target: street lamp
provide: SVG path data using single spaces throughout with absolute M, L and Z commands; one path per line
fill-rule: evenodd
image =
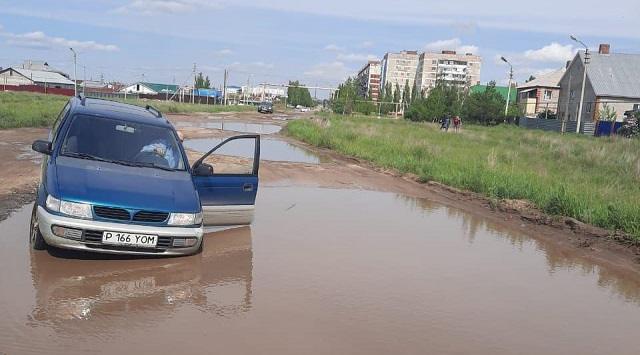
M 74 60 L 74 96 L 76 96 L 78 95 L 77 88 L 77 55 L 74 49 L 70 47 L 69 49 L 72 51 Z
M 590 55 L 588 46 L 583 42 L 578 39 L 574 36 L 570 34 L 570 39 L 582 45 L 585 49 L 584 67 L 582 84 L 581 93 L 577 118 L 577 122 L 576 133 L 580 133 L 581 118 L 582 114 L 584 99 L 585 88 L 587 71 L 587 66 L 590 61 Z
M 505 117 L 507 116 L 509 107 L 510 99 L 511 86 L 513 78 L 513 67 L 511 63 L 504 57 L 502 55 L 501 60 L 508 64 L 510 66 L 509 81 L 508 88 L 508 92 L 505 109 Z

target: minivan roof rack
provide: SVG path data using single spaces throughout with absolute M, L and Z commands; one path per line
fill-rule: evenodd
M 84 106 L 85 106 L 86 100 L 86 96 L 81 93 L 80 92 L 77 96 L 77 98 L 81 101 L 81 105 Z
M 150 105 L 146 105 L 145 108 L 148 111 L 154 114 L 157 118 L 161 118 L 163 117 L 161 112 L 157 109 Z

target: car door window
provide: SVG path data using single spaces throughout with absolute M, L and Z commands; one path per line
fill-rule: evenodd
M 64 119 L 64 118 L 69 110 L 70 105 L 68 102 L 59 114 L 55 121 L 51 131 L 50 134 L 49 139 L 52 143 L 56 142 L 61 125 L 61 124 Z
M 211 144 L 216 149 L 213 149 L 194 164 L 194 168 L 199 164 L 205 164 L 211 167 L 212 175 L 257 175 L 257 164 L 256 159 L 259 159 L 259 140 L 257 135 L 247 135 L 233 137 L 225 140 L 217 139 L 212 139 Z

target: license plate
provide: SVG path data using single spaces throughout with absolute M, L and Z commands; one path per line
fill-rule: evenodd
M 147 248 L 152 248 L 156 246 L 158 240 L 158 236 L 153 235 L 135 234 L 119 232 L 112 232 L 106 231 L 103 232 L 102 241 L 103 244 L 119 245 L 124 246 L 131 246 Z

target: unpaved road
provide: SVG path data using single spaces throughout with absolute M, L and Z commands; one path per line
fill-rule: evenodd
M 30 252 L 27 243 L 30 204 L 19 208 L 0 224 L 0 353 L 231 353 L 324 354 L 347 353 L 376 354 L 400 353 L 477 354 L 639 354 L 636 332 L 640 327 L 640 271 L 630 250 L 567 229 L 548 226 L 508 210 L 491 210 L 484 200 L 435 185 L 425 185 L 370 168 L 366 164 L 307 147 L 276 134 L 281 121 L 250 114 L 224 115 L 225 131 L 220 130 L 221 116 L 172 116 L 172 120 L 185 132 L 188 139 L 228 137 L 230 130 L 262 130 L 266 157 L 261 163 L 261 182 L 256 209 L 256 219 L 253 226 L 206 235 L 204 253 L 189 257 L 166 259 L 120 259 L 59 251 Z M 4 212 L 27 201 L 39 174 L 38 158 L 25 149 L 33 139 L 47 136 L 43 129 L 0 131 L 0 170 L 0 205 Z M 194 144 L 190 156 L 203 147 Z

